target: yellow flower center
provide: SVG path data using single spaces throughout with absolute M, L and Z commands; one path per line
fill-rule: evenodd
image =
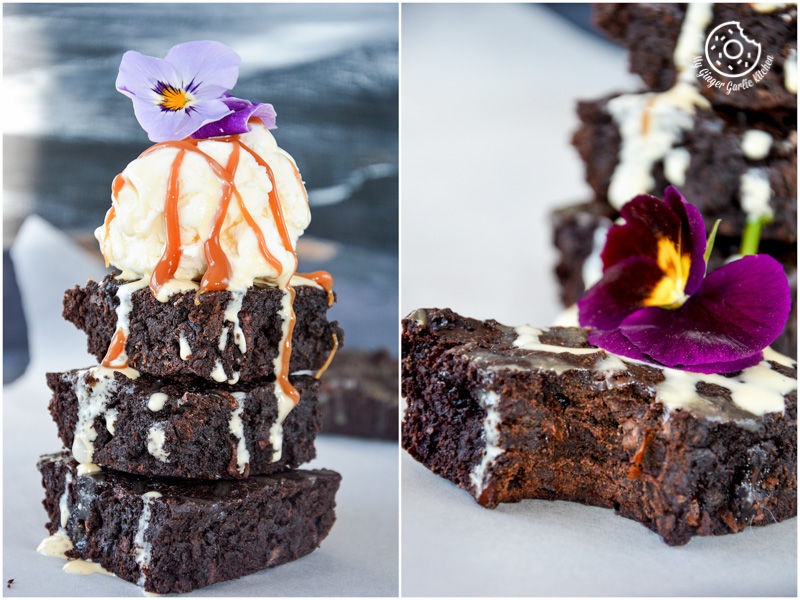
M 682 305 L 688 298 L 684 292 L 691 265 L 691 257 L 681 253 L 681 249 L 670 240 L 665 238 L 658 238 L 658 254 L 657 263 L 664 274 L 662 278 L 656 285 L 649 296 L 644 302 L 644 306 L 658 306 L 666 308 L 676 308 Z
M 167 111 L 176 111 L 184 109 L 188 104 L 192 102 L 192 98 L 187 91 L 174 88 L 170 86 L 164 86 L 160 91 L 162 99 L 158 104 Z

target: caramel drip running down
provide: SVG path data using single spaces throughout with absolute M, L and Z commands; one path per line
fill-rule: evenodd
M 230 136 L 212 140 L 231 143 L 233 148 L 225 167 L 197 147 L 200 140 L 189 139 L 159 143 L 144 151 L 140 156 L 144 156 L 164 147 L 178 148 L 171 167 L 164 212 L 167 234 L 165 249 L 150 278 L 150 288 L 156 297 L 161 288 L 174 277 L 182 256 L 178 202 L 180 195 L 179 174 L 186 152 L 193 152 L 203 157 L 217 177 L 223 181 L 223 189 L 211 232 L 203 246 L 208 268 L 202 279 L 199 292 L 226 289 L 231 277 L 230 264 L 220 244 L 220 234 L 230 204 L 231 196 L 235 196 L 242 216 L 255 235 L 262 255 L 267 262 L 278 274 L 279 289 L 290 295 L 283 338 L 280 345 L 280 367 L 276 379 L 283 393 L 296 405 L 300 395 L 288 380 L 292 334 L 296 320 L 293 307 L 295 291 L 290 284 L 291 278 L 296 273 L 297 257 L 291 242 L 277 191 L 277 187 L 273 171 L 263 158 L 241 142 L 236 136 Z M 248 152 L 266 172 L 270 180 L 271 189 L 268 195 L 268 203 L 285 251 L 294 257 L 290 272 L 285 272 L 281 264 L 269 250 L 263 233 L 248 210 L 234 182 L 242 149 Z M 127 340 L 123 331 L 119 328 L 113 338 L 106 359 L 110 362 L 123 351 Z M 332 277 L 323 271 L 308 275 L 328 292 L 329 304 L 332 299 Z M 115 199 L 126 183 L 120 173 L 112 185 Z M 106 238 L 108 238 L 108 226 L 115 215 L 113 207 L 106 216 Z M 297 179 L 306 194 L 299 173 L 293 162 L 287 158 L 291 162 Z
M 154 295 L 157 295 L 162 286 L 168 281 L 172 279 L 179 265 L 182 256 L 178 204 L 180 196 L 180 183 L 179 178 L 180 168 L 186 153 L 186 149 L 180 149 L 176 155 L 171 167 L 164 210 L 166 230 L 166 242 L 164 251 L 161 258 L 153 270 L 150 281 L 150 287 Z
M 315 379 L 319 379 L 329 367 L 338 349 L 338 338 L 336 334 L 332 333 L 333 342 L 333 346 L 331 351 L 326 361 L 320 369 L 314 375 Z
M 127 337 L 122 329 L 118 327 L 113 336 L 106 354 L 101 363 L 102 366 L 110 368 L 127 368 L 128 366 L 127 362 L 123 365 L 114 365 L 125 349 Z
M 311 280 L 321 287 L 326 291 L 328 298 L 328 306 L 331 307 L 334 301 L 333 291 L 332 293 L 333 285 L 333 278 L 331 274 L 325 271 L 316 271 L 309 273 L 298 273 L 297 275 L 300 277 Z

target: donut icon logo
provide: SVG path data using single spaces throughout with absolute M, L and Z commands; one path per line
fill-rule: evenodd
M 705 50 L 705 55 L 709 65 L 719 74 L 728 78 L 738 78 L 749 74 L 757 65 L 761 56 L 761 44 L 747 37 L 738 21 L 730 21 L 722 24 L 713 29 L 706 39 Z

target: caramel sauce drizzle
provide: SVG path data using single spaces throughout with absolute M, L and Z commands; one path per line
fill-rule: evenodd
M 326 361 L 319 370 L 315 373 L 314 378 L 319 379 L 329 367 L 338 349 L 339 344 L 337 335 L 334 333 L 332 333 L 333 342 L 333 346 L 331 351 Z
M 309 273 L 297 273 L 298 276 L 312 281 L 321 287 L 326 291 L 328 298 L 328 306 L 331 307 L 334 301 L 334 296 L 332 291 L 333 285 L 333 278 L 331 274 L 326 271 L 316 271 Z
M 280 370 L 276 378 L 283 391 L 296 405 L 300 395 L 288 379 L 292 336 L 296 320 L 293 306 L 296 292 L 290 284 L 291 276 L 296 272 L 297 260 L 277 193 L 277 186 L 272 169 L 264 159 L 234 136 L 213 139 L 230 143 L 234 146 L 225 167 L 197 147 L 201 140 L 186 139 L 159 143 L 144 151 L 139 157 L 145 156 L 160 148 L 170 147 L 179 149 L 171 165 L 164 211 L 167 237 L 164 251 L 151 275 L 150 288 L 154 295 L 173 278 L 182 257 L 178 203 L 180 196 L 180 169 L 187 151 L 201 155 L 215 174 L 223 183 L 223 189 L 211 233 L 203 245 L 208 268 L 202 279 L 199 292 L 226 289 L 231 275 L 230 264 L 220 244 L 220 234 L 232 197 L 235 196 L 242 216 L 255 235 L 263 257 L 278 273 L 279 279 L 285 282 L 280 288 L 290 295 L 288 321 L 281 345 L 282 352 Z M 263 233 L 248 210 L 234 182 L 241 150 L 247 151 L 266 172 L 271 182 L 268 203 L 284 249 L 294 258 L 291 272 L 285 275 L 281 264 L 268 249 Z M 110 366 L 124 351 L 127 340 L 123 330 L 118 327 L 102 365 Z M 314 281 L 326 290 L 330 307 L 333 299 L 333 278 L 328 272 L 318 271 L 302 276 Z M 112 191 L 115 200 L 126 182 L 120 173 L 112 182 Z M 108 239 L 108 228 L 115 215 L 113 204 L 105 219 L 105 239 Z M 334 348 L 325 364 L 318 372 L 318 377 L 328 367 L 339 343 L 334 334 Z M 307 197 L 300 175 L 292 160 L 287 159 L 292 165 L 296 178 Z

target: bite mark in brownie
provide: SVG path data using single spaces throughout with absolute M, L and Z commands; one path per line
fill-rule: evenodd
M 684 544 L 694 535 L 712 535 L 738 532 L 750 525 L 764 525 L 796 515 L 796 367 L 791 360 L 767 350 L 766 360 L 755 368 L 728 376 L 700 375 L 637 363 L 589 346 L 583 328 L 513 329 L 492 321 L 467 319 L 447 309 L 422 309 L 403 320 L 402 390 L 408 406 L 402 428 L 402 446 L 429 469 L 463 488 L 485 507 L 531 498 L 568 500 L 615 509 L 618 514 L 643 523 L 670 544 Z
M 376 351 L 346 350 L 337 353 L 330 367 L 321 378 L 319 399 L 323 433 L 337 434 L 397 441 L 398 431 L 398 374 L 397 361 L 386 349 Z
M 281 441 L 270 435 L 278 414 L 278 403 L 274 390 L 275 382 L 263 381 L 227 385 L 198 380 L 188 383 L 177 383 L 144 375 L 132 379 L 121 372 L 100 367 L 47 374 L 47 382 L 54 394 L 49 407 L 63 443 L 81 463 L 91 463 L 136 475 L 204 479 L 237 479 L 294 468 L 315 457 L 314 440 L 320 428 L 320 418 L 316 396 L 318 381 L 310 377 L 297 377 L 292 380 L 300 394 L 300 401 L 283 423 Z M 276 441 L 282 442 L 280 459 L 273 462 Z
M 49 520 L 47 528 L 55 537 L 68 538 L 66 558 L 91 560 L 121 578 L 134 583 L 153 593 L 181 593 L 283 564 L 310 553 L 321 544 L 334 522 L 334 498 L 341 479 L 339 474 L 329 470 L 298 470 L 234 481 L 210 482 L 146 479 L 110 471 L 81 475 L 75 462 L 65 453 L 42 456 L 38 464 L 46 494 L 44 504 Z
M 197 296 L 191 291 L 176 293 L 162 304 L 146 287 L 132 293 L 126 349 L 129 367 L 154 376 L 180 380 L 203 378 L 219 382 L 249 381 L 274 376 L 274 364 L 281 338 L 281 302 L 284 292 L 274 287 L 252 287 L 240 299 L 227 290 L 209 291 Z M 324 289 L 304 285 L 297 286 L 294 307 L 296 322 L 293 333 L 290 372 L 303 371 L 315 372 L 325 364 L 337 344 L 342 345 L 343 333 L 337 322 L 327 321 L 328 295 Z M 90 280 L 84 287 L 77 286 L 65 293 L 63 317 L 88 335 L 88 352 L 101 361 L 105 355 L 117 327 L 118 290 L 121 284 L 111 273 L 99 283 Z M 230 307 L 238 308 L 232 317 Z

